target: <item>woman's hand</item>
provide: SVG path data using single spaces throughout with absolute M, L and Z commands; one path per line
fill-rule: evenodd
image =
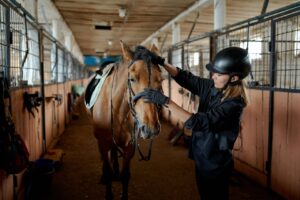
M 164 66 L 165 60 L 163 57 L 157 56 L 155 58 L 154 56 L 151 60 L 151 61 L 153 64 L 157 64 L 161 66 Z
M 143 100 L 144 99 L 145 102 L 150 102 L 155 103 L 160 105 L 164 105 L 169 103 L 169 97 L 166 96 L 159 91 L 158 90 L 150 89 L 146 89 L 142 92 L 141 96 Z
M 164 66 L 165 62 L 165 59 L 159 56 L 157 58 L 157 62 L 160 66 Z

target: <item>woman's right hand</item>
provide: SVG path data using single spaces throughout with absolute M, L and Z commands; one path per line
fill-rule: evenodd
M 166 62 L 165 63 L 165 58 L 163 58 L 159 56 L 157 56 L 156 61 L 156 63 L 165 68 L 165 69 L 171 76 L 175 77 L 178 73 L 178 69 L 174 66 Z
M 157 62 L 160 66 L 164 66 L 165 62 L 165 58 L 163 58 L 159 56 L 157 56 Z

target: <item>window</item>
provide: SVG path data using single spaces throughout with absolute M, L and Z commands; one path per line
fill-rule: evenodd
M 250 60 L 252 60 L 261 59 L 262 57 L 262 38 L 258 37 L 256 38 L 255 38 L 248 42 L 248 51 Z M 247 42 L 242 42 L 241 44 L 240 42 L 240 47 L 246 49 L 247 47 Z
M 300 56 L 300 30 L 296 30 L 298 31 L 295 31 L 295 35 L 294 40 L 295 38 L 294 49 L 294 55 L 296 56 Z
M 28 35 L 28 42 L 25 37 L 23 41 L 22 40 L 23 46 L 26 46 L 27 41 L 28 43 L 28 50 L 27 57 L 26 52 L 22 52 L 22 56 L 24 60 L 26 56 L 26 58 L 24 65 L 22 69 L 22 80 L 27 82 L 28 85 L 39 85 L 41 80 L 40 77 L 40 67 L 39 52 L 38 31 L 29 25 Z
M 177 50 L 173 50 L 172 55 L 172 64 L 176 66 L 177 67 L 182 68 L 182 50 L 180 49 L 175 49 Z
M 199 52 L 195 52 L 191 54 L 190 53 L 189 60 L 189 66 L 191 67 L 200 65 L 199 64 L 199 54 L 200 56 Z

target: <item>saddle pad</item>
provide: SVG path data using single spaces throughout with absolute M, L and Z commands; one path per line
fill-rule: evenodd
M 86 91 L 85 100 L 85 104 L 86 108 L 91 109 L 95 103 L 97 99 L 103 85 L 107 77 L 110 73 L 113 68 L 114 64 L 115 63 L 112 63 L 108 65 L 101 71 L 101 75 L 100 73 L 95 76 L 90 82 L 87 87 Z M 91 94 L 86 94 L 89 93 Z

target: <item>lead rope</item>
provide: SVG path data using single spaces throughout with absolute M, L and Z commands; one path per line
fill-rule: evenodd
M 136 140 L 135 138 L 136 143 L 136 147 L 138 150 L 140 157 L 139 161 L 149 161 L 151 157 L 152 148 L 153 140 L 154 139 L 150 139 L 149 145 L 148 148 L 148 154 L 149 155 L 145 156 L 144 155 L 140 149 L 140 146 L 138 142 L 138 134 L 135 134 Z M 139 134 L 140 131 L 141 130 L 137 130 Z

